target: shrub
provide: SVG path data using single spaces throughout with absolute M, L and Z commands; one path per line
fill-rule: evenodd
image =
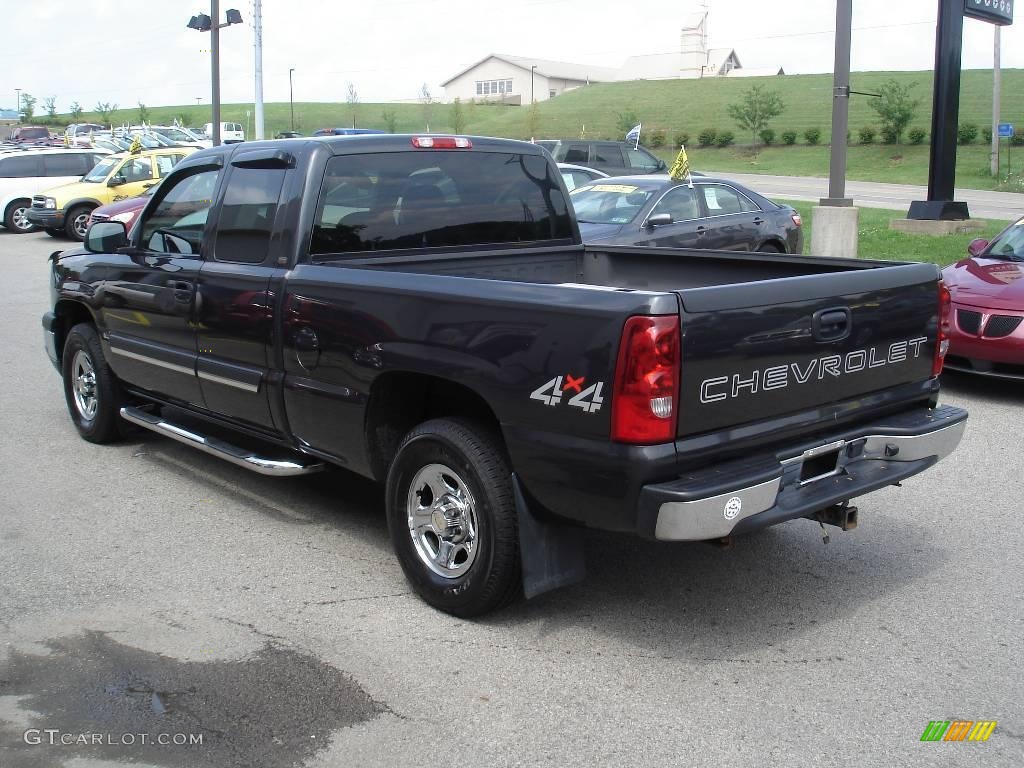
M 927 137 L 927 133 L 923 128 L 915 127 L 908 132 L 908 139 L 911 145 L 920 145 L 924 143 Z
M 899 144 L 899 134 L 894 127 L 887 125 L 882 127 L 880 134 L 881 134 L 881 143 L 889 145 Z
M 1015 147 L 1024 146 L 1024 134 L 1019 133 L 1010 138 L 1010 145 Z
M 804 133 L 804 137 L 808 145 L 818 145 L 821 138 L 821 129 L 813 127 L 808 129 Z
M 663 129 L 656 129 L 651 132 L 648 142 L 648 146 L 652 148 L 659 148 L 664 146 L 666 141 L 666 131 Z
M 958 143 L 961 145 L 970 145 L 977 139 L 979 130 L 977 125 L 970 123 L 963 124 L 958 127 Z
M 690 144 L 690 134 L 687 132 L 679 132 L 674 137 L 674 143 L 676 148 Z
M 985 126 L 981 129 L 981 133 L 983 141 L 986 145 L 990 145 L 992 141 L 993 136 L 993 132 L 991 126 Z
M 735 139 L 734 135 L 732 131 L 725 130 L 718 133 L 717 134 L 715 142 L 719 148 L 724 148 L 733 144 Z
M 776 139 L 776 134 L 774 130 L 770 128 L 764 128 L 759 134 L 761 141 L 767 146 L 774 144 Z
M 717 133 L 716 129 L 710 128 L 705 128 L 698 134 L 698 142 L 701 147 L 709 147 L 715 144 L 717 137 Z
M 781 134 L 782 141 L 785 145 L 790 146 L 794 145 L 797 140 L 797 135 L 796 131 L 788 130 Z
M 858 132 L 860 143 L 865 145 L 869 145 L 875 143 L 876 131 L 872 126 L 865 126 L 860 128 Z

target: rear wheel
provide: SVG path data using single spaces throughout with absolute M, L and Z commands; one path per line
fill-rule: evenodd
M 765 243 L 758 248 L 758 252 L 763 253 L 773 253 L 777 254 L 785 252 L 777 244 L 771 243 Z
M 83 241 L 85 238 L 91 214 L 92 208 L 83 205 L 75 207 L 68 211 L 65 217 L 64 231 L 67 236 L 78 241 Z
M 386 497 L 389 532 L 399 563 L 415 591 L 429 604 L 452 615 L 467 617 L 483 614 L 507 604 L 518 594 L 521 582 L 517 519 L 509 464 L 500 446 L 500 438 L 473 423 L 447 419 L 430 420 L 407 433 L 388 472 Z
M 8 230 L 15 233 L 27 233 L 35 230 L 36 226 L 29 221 L 27 217 L 27 213 L 31 205 L 31 201 L 27 199 L 20 199 L 10 203 L 4 213 L 3 223 Z
M 64 346 L 62 362 L 64 390 L 69 413 L 77 430 L 85 440 L 96 443 L 107 443 L 119 438 L 119 411 L 123 398 L 119 382 L 107 364 L 103 353 L 98 334 L 92 324 L 75 325 L 69 333 Z

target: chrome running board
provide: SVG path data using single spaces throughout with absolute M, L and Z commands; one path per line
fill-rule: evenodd
M 310 474 L 323 470 L 326 466 L 320 462 L 304 464 L 293 461 L 281 461 L 261 457 L 247 450 L 215 438 L 205 436 L 186 429 L 170 422 L 157 415 L 133 407 L 121 407 L 120 414 L 125 420 L 169 438 L 263 475 L 282 477 Z

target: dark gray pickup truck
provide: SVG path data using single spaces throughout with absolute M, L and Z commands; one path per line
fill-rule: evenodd
M 70 417 L 85 440 L 108 443 L 130 422 L 266 475 L 295 475 L 336 465 L 386 483 L 386 514 L 397 558 L 413 586 L 430 604 L 456 615 L 476 615 L 582 576 L 582 526 L 672 541 L 717 540 L 799 517 L 852 528 L 857 517 L 848 500 L 921 472 L 955 449 L 965 427 L 966 411 L 937 405 L 948 324 L 949 297 L 933 265 L 658 249 L 583 246 L 558 169 L 543 150 L 527 143 L 475 137 L 366 136 L 248 143 L 197 152 L 175 166 L 128 235 L 116 221 L 93 224 L 83 248 L 52 256 L 53 308 L 43 319 L 47 352 L 62 375 Z

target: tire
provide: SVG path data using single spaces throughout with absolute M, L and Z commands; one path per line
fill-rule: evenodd
M 81 205 L 73 208 L 68 211 L 65 216 L 64 231 L 68 237 L 79 242 L 84 241 L 92 208 L 86 205 Z
M 56 238 L 61 238 L 65 236 L 65 232 L 63 228 L 45 228 L 45 232 L 50 236 Z
M 8 205 L 4 213 L 3 222 L 7 230 L 11 232 L 20 234 L 32 232 L 36 230 L 36 226 L 27 220 L 26 214 L 31 205 L 31 201 L 27 199 L 20 199 L 12 202 Z
M 511 602 L 521 591 L 521 574 L 517 518 L 509 464 L 498 437 L 473 423 L 450 419 L 435 419 L 417 426 L 405 436 L 388 472 L 386 494 L 388 528 L 397 558 L 411 586 L 427 603 L 440 610 L 459 617 L 471 617 L 493 611 Z
M 777 245 L 769 242 L 761 245 L 757 250 L 757 252 L 762 253 L 771 253 L 778 254 L 786 252 Z
M 119 382 L 109 367 L 103 354 L 98 334 L 92 325 L 83 323 L 74 326 L 68 335 L 63 349 L 62 368 L 65 397 L 72 421 L 81 436 L 87 441 L 100 444 L 112 442 L 120 436 L 119 410 L 123 402 L 123 396 Z

